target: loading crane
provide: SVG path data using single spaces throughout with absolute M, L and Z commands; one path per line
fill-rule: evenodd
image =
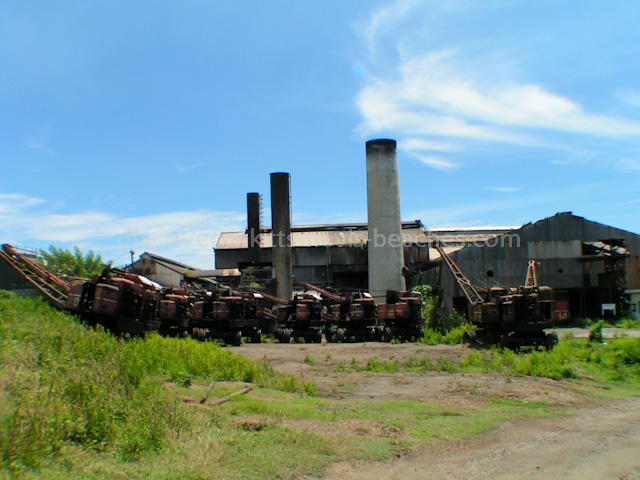
M 464 334 L 464 343 L 480 343 L 486 345 L 498 344 L 504 348 L 518 348 L 525 345 L 541 345 L 550 350 L 558 341 L 557 333 L 547 333 L 543 330 L 554 327 L 555 293 L 550 287 L 538 285 L 536 266 L 536 261 L 530 259 L 524 286 L 517 288 L 494 287 L 488 290 L 483 297 L 479 289 L 473 286 L 447 252 L 439 239 L 431 238 L 431 244 L 439 253 L 450 270 L 467 299 L 470 307 L 470 322 L 478 327 L 477 331 L 469 331 Z M 423 227 L 424 233 L 430 238 L 429 232 Z
M 0 257 L 18 273 L 22 277 L 47 301 L 53 306 L 59 309 L 64 309 L 66 305 L 70 290 L 70 285 L 59 277 L 50 273 L 36 262 L 18 252 L 15 248 L 8 244 L 4 244 L 0 250 Z

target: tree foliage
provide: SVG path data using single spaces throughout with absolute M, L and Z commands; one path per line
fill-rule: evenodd
M 45 266 L 51 272 L 58 275 L 65 275 L 77 277 L 88 278 L 100 273 L 108 265 L 103 260 L 101 255 L 96 255 L 92 249 L 85 256 L 77 245 L 74 250 L 58 248 L 51 245 L 48 252 L 44 250 L 39 250 L 44 260 Z
M 428 326 L 432 327 L 437 323 L 438 317 L 438 308 L 440 301 L 439 297 L 436 295 L 431 286 L 427 285 L 418 285 L 412 289 L 412 291 L 421 293 L 421 310 L 422 316 L 426 321 Z

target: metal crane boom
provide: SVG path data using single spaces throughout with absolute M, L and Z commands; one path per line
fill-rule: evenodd
M 454 276 L 457 282 L 463 291 L 466 297 L 472 306 L 484 303 L 484 300 L 478 291 L 465 276 L 454 261 L 450 257 L 444 249 L 444 245 L 438 238 L 431 235 L 423 225 L 422 229 L 425 234 L 430 240 L 431 245 L 437 250 L 447 265 Z
M 304 282 L 303 285 L 306 289 L 315 291 L 319 293 L 324 297 L 337 302 L 342 303 L 346 302 L 345 298 L 327 291 L 321 288 L 311 284 L 307 282 Z

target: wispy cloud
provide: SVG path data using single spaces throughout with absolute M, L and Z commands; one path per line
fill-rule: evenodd
M 624 158 L 626 159 L 619 160 L 617 164 L 619 169 L 626 171 L 635 171 L 640 170 L 640 158 Z
M 452 161 L 439 156 L 431 155 L 423 155 L 415 153 L 412 155 L 425 165 L 444 171 L 450 171 L 458 168 L 460 166 Z
M 604 138 L 610 141 L 636 141 L 640 135 L 640 122 L 588 110 L 578 100 L 556 92 L 516 67 L 519 51 L 499 51 L 489 48 L 479 53 L 474 46 L 458 42 L 450 47 L 435 44 L 430 37 L 430 27 L 436 25 L 440 14 L 446 11 L 448 21 L 453 21 L 451 15 L 473 5 L 469 2 L 400 1 L 375 10 L 368 19 L 357 26 L 356 30 L 366 44 L 373 65 L 384 64 L 385 68 L 372 69 L 355 100 L 363 119 L 355 130 L 363 137 L 382 134 L 399 138 L 399 146 L 432 168 L 450 170 L 460 165 L 460 155 L 451 155 L 453 143 L 464 145 L 460 150 L 470 151 L 480 142 L 485 146 L 493 144 L 517 147 L 550 148 L 567 151 L 567 144 L 558 140 L 560 133 Z M 640 94 L 631 88 L 618 93 L 628 103 L 640 106 Z M 395 55 L 381 46 L 395 45 Z M 429 19 L 417 25 L 416 18 Z
M 178 164 L 177 163 L 176 168 L 180 174 L 199 168 L 204 166 L 206 162 L 196 162 L 198 163 L 188 164 Z
M 63 245 L 85 245 L 108 258 L 118 258 L 131 249 L 139 253 L 150 251 L 203 268 L 211 268 L 213 264 L 213 249 L 221 232 L 244 229 L 244 213 L 205 210 L 172 212 L 131 217 L 123 217 L 101 210 L 89 210 L 60 213 L 42 199 L 21 194 L 0 194 L 0 235 L 4 242 L 40 247 L 52 244 Z
M 634 199 L 636 200 L 632 200 L 623 202 L 619 202 L 618 205 L 627 205 L 636 204 L 640 203 L 640 199 Z
M 485 190 L 489 190 L 501 192 L 516 192 L 520 191 L 520 188 L 514 187 L 485 187 Z
M 55 154 L 51 147 L 48 144 L 49 138 L 51 134 L 51 124 L 38 129 L 22 144 L 27 148 L 42 151 L 50 155 L 54 155 Z
M 370 17 L 365 21 L 354 23 L 353 26 L 365 43 L 370 58 L 376 59 L 379 43 L 379 37 L 386 31 L 403 21 L 410 12 L 422 2 L 415 0 L 400 0 L 388 6 L 381 7 L 372 13 Z
M 620 89 L 616 91 L 617 97 L 625 103 L 636 107 L 640 107 L 640 92 L 632 88 L 623 88 L 625 89 Z

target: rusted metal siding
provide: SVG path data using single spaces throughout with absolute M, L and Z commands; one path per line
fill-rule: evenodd
M 330 247 L 327 249 L 328 253 L 328 265 L 367 265 L 367 249 L 358 247 Z
M 420 264 L 425 263 L 429 261 L 429 247 L 426 245 L 405 245 L 403 250 L 404 258 L 404 265 Z

